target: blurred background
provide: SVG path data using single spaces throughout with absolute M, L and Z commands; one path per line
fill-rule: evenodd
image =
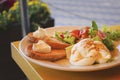
M 44 28 L 52 27 L 57 26 L 91 26 L 91 21 L 94 20 L 96 21 L 99 27 L 103 26 L 104 25 L 120 25 L 120 0 L 27 0 L 28 5 L 30 26 L 30 31 L 33 31 L 37 29 L 36 25 L 38 25 Z M 27 80 L 26 76 L 24 74 L 14 61 L 11 56 L 11 52 L 10 45 L 11 42 L 21 40 L 23 36 L 22 35 L 21 24 L 21 20 L 20 9 L 19 0 L 0 0 L 0 55 L 0 80 Z
M 120 0 L 49 0 L 51 1 L 47 0 L 42 0 L 45 2 L 49 5 L 51 11 L 51 15 L 55 18 L 55 25 L 61 26 L 68 25 L 72 26 L 76 25 L 81 26 L 86 26 L 86 25 L 90 26 L 91 24 L 91 20 L 95 20 L 99 26 L 106 25 L 115 25 L 120 24 Z

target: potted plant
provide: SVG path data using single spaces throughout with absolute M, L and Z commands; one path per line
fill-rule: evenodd
M 5 42 L 6 44 L 6 41 L 4 40 L 10 40 L 8 41 L 7 41 L 8 43 L 15 40 L 20 40 L 22 37 L 21 32 L 23 31 L 21 31 L 20 14 L 20 9 L 19 0 L 17 0 L 9 9 L 5 10 L 3 10 L 0 14 L 0 37 L 1 35 L 3 40 L 1 41 L 0 42 L 3 43 Z M 31 25 L 30 23 L 31 32 L 32 31 L 36 30 L 36 26 L 35 28 L 34 24 L 37 24 L 44 28 L 49 27 L 53 27 L 54 25 L 54 20 L 55 19 L 51 18 L 51 15 L 50 10 L 47 4 L 46 3 L 39 0 L 28 0 L 28 11 L 30 12 L 28 12 Z M 7 36 L 3 36 L 4 35 L 5 35 Z M 5 37 L 5 39 L 3 38 Z

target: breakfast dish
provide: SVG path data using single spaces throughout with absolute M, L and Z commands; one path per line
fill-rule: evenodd
M 88 71 L 99 70 L 108 68 L 119 65 L 120 63 L 120 52 L 119 54 L 120 47 L 119 49 L 120 43 L 120 31 L 118 30 L 112 30 L 111 32 L 110 28 L 109 28 L 105 26 L 101 29 L 98 29 L 98 27 L 94 20 L 91 27 L 56 27 L 44 29 L 43 28 L 39 28 L 34 32 L 29 33 L 28 35 L 21 40 L 19 45 L 20 53 L 26 58 L 30 61 L 31 61 L 41 66 L 42 66 L 54 69 L 69 71 Z
M 39 29 L 35 31 L 36 32 L 30 33 L 28 35 L 29 41 L 33 42 L 32 43 L 32 45 L 29 45 L 27 49 L 26 47 L 26 51 L 29 53 L 29 57 L 37 59 L 44 60 L 54 61 L 65 58 L 66 56 L 65 48 L 69 46 L 70 45 L 59 40 L 52 36 L 48 36 L 46 30 L 41 28 L 37 28 Z
M 94 41 L 89 38 L 85 38 L 87 39 L 84 39 L 80 41 L 76 44 L 74 45 L 71 51 L 70 62 L 71 64 L 76 65 L 91 65 L 95 63 L 96 62 L 100 64 L 102 63 L 106 63 L 110 58 L 111 60 L 111 55 L 109 51 L 103 43 L 99 41 Z

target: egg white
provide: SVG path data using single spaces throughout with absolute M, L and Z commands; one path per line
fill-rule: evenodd
M 99 41 L 93 41 L 93 40 L 89 38 L 85 38 L 87 39 L 84 39 L 75 44 L 71 50 L 71 55 L 69 60 L 72 65 L 91 65 L 95 63 L 95 62 L 100 63 L 106 63 L 111 57 L 111 55 L 109 51 L 103 43 Z

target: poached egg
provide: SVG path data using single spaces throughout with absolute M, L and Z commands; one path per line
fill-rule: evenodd
M 75 44 L 71 50 L 71 55 L 69 60 L 72 65 L 91 65 L 95 63 L 95 62 L 102 63 L 106 63 L 111 57 L 111 55 L 109 51 L 104 44 L 100 41 L 93 41 L 92 39 L 88 38 L 84 39 L 83 39 L 79 41 L 79 42 Z

